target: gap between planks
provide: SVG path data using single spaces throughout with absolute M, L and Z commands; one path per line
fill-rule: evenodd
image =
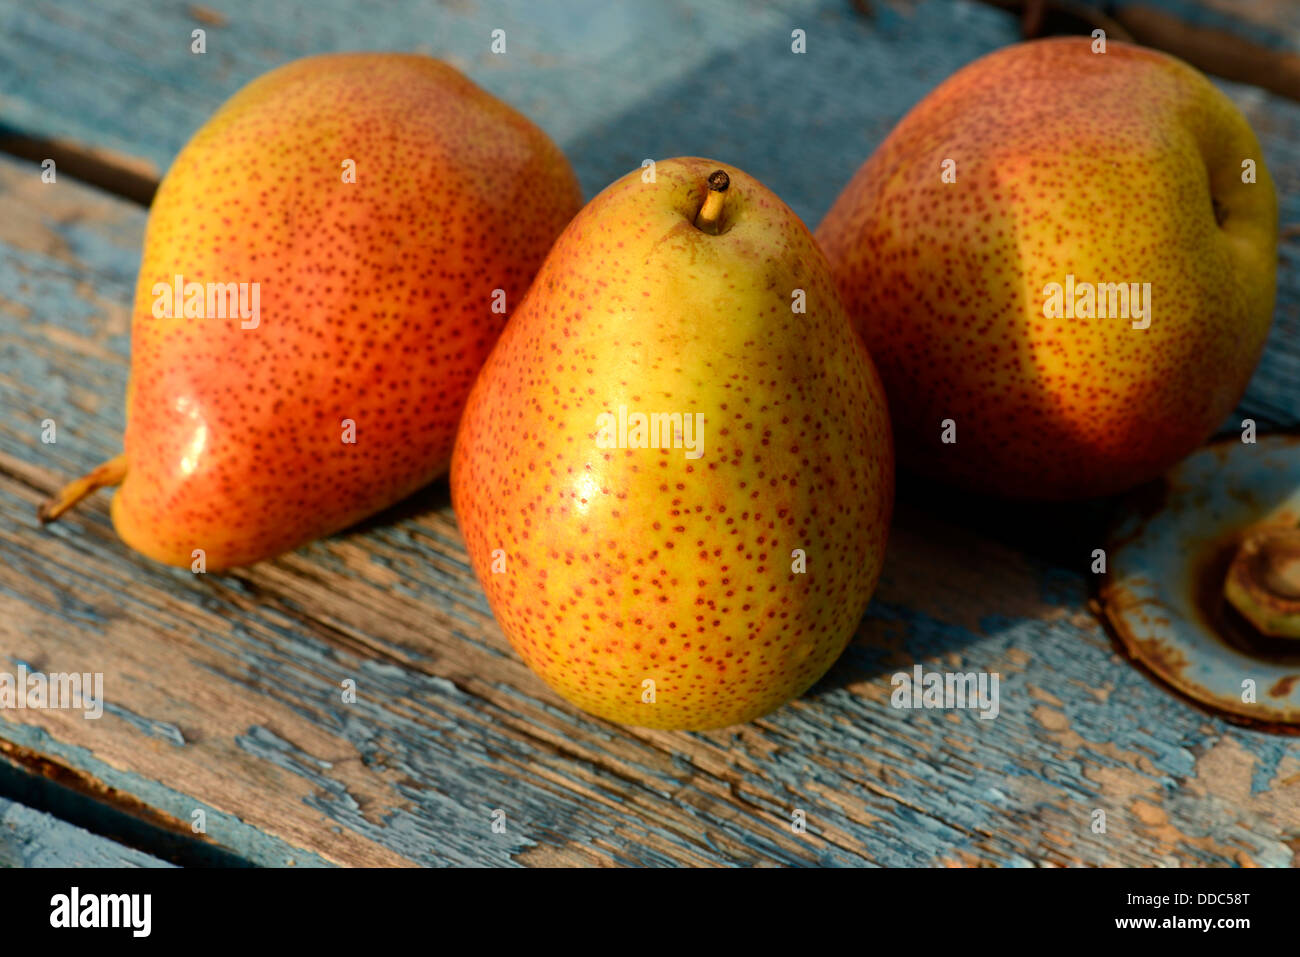
M 46 159 L 53 159 L 59 173 L 144 207 L 150 206 L 161 179 L 158 170 L 146 160 L 62 139 L 32 136 L 0 127 L 0 152 L 40 165 Z

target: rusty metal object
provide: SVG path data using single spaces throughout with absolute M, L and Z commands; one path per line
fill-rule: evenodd
M 1224 589 L 1225 599 L 1263 635 L 1276 638 L 1300 639 L 1300 527 L 1266 526 L 1247 535 L 1228 569 Z
M 1284 546 L 1300 522 L 1300 436 L 1269 435 L 1250 445 L 1233 438 L 1204 447 L 1168 474 L 1159 502 L 1148 488 L 1129 498 L 1106 546 L 1107 572 L 1098 598 L 1101 611 L 1126 654 L 1164 682 L 1200 704 L 1230 719 L 1281 731 L 1300 732 L 1300 640 L 1262 633 L 1224 597 L 1229 572 L 1250 564 L 1251 580 L 1271 593 L 1280 587 L 1285 602 L 1291 572 Z M 1260 566 L 1261 543 L 1266 543 L 1264 565 Z

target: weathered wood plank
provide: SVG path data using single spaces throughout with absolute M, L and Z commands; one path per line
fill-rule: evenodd
M 1300 840 L 1300 763 L 1294 742 L 1238 729 L 1190 709 L 1121 662 L 1088 609 L 1082 565 L 1100 525 L 1066 533 L 1068 510 L 1034 515 L 905 484 L 882 586 L 852 648 L 813 694 L 746 728 L 696 735 L 621 729 L 581 716 L 548 692 L 509 650 L 473 581 L 442 483 L 366 527 L 232 576 L 197 576 L 148 564 L 115 540 L 101 495 L 52 530 L 39 530 L 32 511 L 45 492 L 119 450 L 129 311 L 144 214 L 66 180 L 43 186 L 32 165 L 0 162 L 0 184 L 0 653 L 44 670 L 103 670 L 111 710 L 96 723 L 58 712 L 27 713 L 0 726 L 0 737 L 43 752 L 181 821 L 205 807 L 211 839 L 255 862 L 425 863 L 1290 863 Z M 1014 22 L 985 7 L 926 3 L 908 16 L 885 9 L 874 26 L 829 2 L 794 16 L 762 7 L 695 44 L 680 7 L 661 25 L 642 12 L 611 14 L 571 36 L 522 42 L 508 65 L 487 61 L 485 31 L 497 7 L 427 14 L 475 77 L 522 107 L 560 138 L 591 192 L 644 157 L 694 152 L 736 158 L 814 221 L 849 174 L 909 106 L 960 64 L 1014 37 Z M 163 35 L 189 21 L 122 9 L 111 28 L 125 55 L 91 35 L 80 6 L 59 4 L 52 30 L 0 5 L 0 120 L 30 133 L 63 101 L 75 104 L 62 134 L 164 162 L 221 97 L 274 62 L 320 48 L 412 45 L 410 21 L 385 42 L 373 17 L 312 20 L 299 50 L 245 7 L 217 5 L 239 37 L 206 62 L 169 56 Z M 920 662 L 926 669 L 999 671 L 1003 702 L 998 719 L 891 709 L 889 675 Z M 1280 424 L 1296 421 L 1294 329 L 1300 317 L 1292 251 L 1273 343 L 1242 411 Z M 1284 221 L 1299 221 L 1295 107 L 1233 89 L 1252 114 L 1284 193 Z M 809 17 L 810 54 L 785 59 L 791 18 Z M 724 95 L 734 118 L 719 125 L 698 104 Z M 1045 548 L 1030 533 L 1057 522 L 1064 530 Z M 357 680 L 358 703 L 345 706 L 338 693 L 343 679 Z M 40 444 L 43 418 L 58 422 L 58 444 Z M 791 833 L 792 809 L 807 811 L 808 834 Z M 1092 810 L 1107 810 L 1108 833 L 1091 832 Z M 506 834 L 491 832 L 495 808 L 507 812 Z M 31 49 L 45 60 L 37 84 Z M 595 65 L 611 80 L 590 83 Z
M 0 867 L 169 867 L 167 863 L 142 852 L 122 846 L 64 822 L 54 817 L 0 797 Z

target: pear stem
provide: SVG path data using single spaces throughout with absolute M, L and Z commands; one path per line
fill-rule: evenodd
M 708 194 L 693 224 L 702 231 L 712 235 L 717 235 L 724 204 L 725 193 L 730 184 L 729 175 L 719 168 L 708 177 Z
M 57 520 L 63 514 L 93 492 L 101 488 L 120 484 L 124 479 L 128 470 L 127 454 L 123 453 L 100 465 L 86 475 L 67 484 L 58 493 L 41 504 L 38 508 L 37 515 L 42 524 Z

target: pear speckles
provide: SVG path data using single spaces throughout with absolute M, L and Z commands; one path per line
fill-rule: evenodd
M 1276 197 L 1251 128 L 1229 100 L 1193 69 L 1161 53 L 1112 41 L 1098 54 L 1087 38 L 1036 41 L 999 51 L 956 73 L 906 116 L 845 189 L 817 230 L 850 315 L 877 362 L 890 397 L 900 458 L 919 470 L 987 493 L 1055 499 L 1113 493 L 1158 476 L 1220 427 L 1240 397 L 1262 350 L 1272 314 L 1276 255 Z M 1091 284 L 1150 284 L 1148 328 L 1135 328 L 1129 317 L 1048 318 L 1044 289 L 1074 279 Z M 1242 163 L 1258 160 L 1258 181 L 1242 182 Z
M 150 214 L 136 299 L 125 448 L 129 466 L 112 508 L 115 525 L 127 543 L 155 559 L 186 566 L 195 547 L 205 550 L 209 571 L 266 558 L 347 526 L 411 493 L 446 470 L 465 397 L 507 318 L 495 303 L 517 306 L 553 240 L 580 206 L 580 191 L 565 158 L 538 128 L 448 66 L 424 57 L 394 54 L 346 54 L 308 58 L 278 69 L 240 91 L 193 137 L 164 179 Z M 178 276 L 187 284 L 255 283 L 261 299 L 256 325 L 214 315 L 157 317 L 154 287 Z
M 803 224 L 760 183 L 731 166 L 701 159 L 660 161 L 654 185 L 633 172 L 595 198 L 562 235 L 485 367 L 467 405 L 452 467 L 452 498 L 478 575 L 501 626 L 523 658 L 562 695 L 595 714 L 634 725 L 680 728 L 716 727 L 751 720 L 802 692 L 827 670 L 856 628 L 879 574 L 892 498 L 892 447 L 883 393 L 869 358 L 848 324 L 821 254 Z M 720 236 L 707 235 L 694 226 L 714 170 L 730 175 Z M 806 291 L 806 313 L 790 308 L 795 287 Z M 695 437 L 702 455 L 689 457 Z

